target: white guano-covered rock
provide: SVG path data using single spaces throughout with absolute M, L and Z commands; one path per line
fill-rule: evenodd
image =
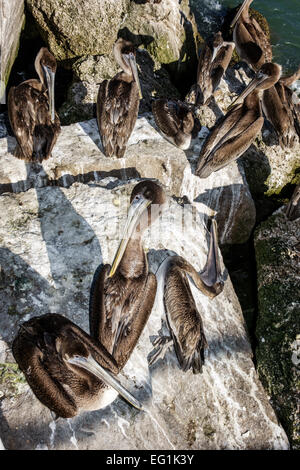
M 124 158 L 120 159 L 107 158 L 103 153 L 96 119 L 63 127 L 51 157 L 40 165 L 34 166 L 12 156 L 16 140 L 12 137 L 0 139 L 0 194 L 7 191 L 25 191 L 32 187 L 41 187 L 49 184 L 67 187 L 75 181 L 85 182 L 98 181 L 108 176 L 116 177 L 122 180 L 134 177 L 158 178 L 168 189 L 170 193 L 180 199 L 182 204 L 192 202 L 202 215 L 216 215 L 219 227 L 219 238 L 221 243 L 243 243 L 248 239 L 255 222 L 255 207 L 241 166 L 235 162 L 206 179 L 201 179 L 193 174 L 201 147 L 208 132 L 206 128 L 202 129 L 198 138 L 193 140 L 191 149 L 185 152 L 170 144 L 157 132 L 152 115 L 145 115 L 138 119 L 134 130 L 130 138 Z
M 28 386 L 11 398 L 4 397 L 1 402 L 0 434 L 7 449 L 287 449 L 289 445 L 285 433 L 279 425 L 256 373 L 240 307 L 229 278 L 226 274 L 225 290 L 212 301 L 191 285 L 192 291 L 203 320 L 205 333 L 209 345 L 202 374 L 182 373 L 172 347 L 162 359 L 148 369 L 147 357 L 153 349 L 150 339 L 159 332 L 163 315 L 163 306 L 159 295 L 138 344 L 123 371 L 123 379 L 130 389 L 145 405 L 147 412 L 138 412 L 118 397 L 113 404 L 102 410 L 84 413 L 72 419 L 54 421 L 48 409 L 37 400 Z M 0 198 L 1 220 L 0 224 L 1 302 L 0 332 L 2 340 L 10 346 L 19 324 L 33 316 L 51 312 L 62 313 L 88 332 L 88 310 L 89 292 L 94 271 L 100 262 L 111 263 L 119 242 L 119 234 L 124 225 L 129 197 L 136 181 L 123 183 L 111 177 L 97 183 L 85 184 L 75 183 L 69 188 L 50 187 L 31 189 L 21 194 L 5 193 Z M 199 270 L 204 266 L 208 250 L 207 233 L 201 217 L 189 207 L 184 209 L 170 196 L 162 217 L 144 235 L 144 246 L 148 254 L 150 271 L 155 272 L 169 252 L 183 256 Z M 6 350 L 5 362 L 14 362 L 10 352 Z

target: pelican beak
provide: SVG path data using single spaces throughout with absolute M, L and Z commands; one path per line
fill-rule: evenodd
M 221 48 L 222 48 L 223 44 L 222 44 L 218 46 L 213 48 L 213 51 L 210 63 L 212 64 L 218 53 Z
M 131 53 L 129 56 L 129 64 L 133 74 L 134 79 L 138 87 L 140 100 L 141 99 L 143 98 L 141 88 L 139 79 L 138 74 L 136 60 L 134 54 Z
M 237 13 L 232 22 L 230 25 L 230 28 L 233 28 L 237 22 L 244 9 L 249 2 L 249 0 L 244 0 L 244 1 Z
M 131 204 L 129 208 L 127 219 L 122 238 L 122 240 L 119 246 L 113 261 L 111 269 L 108 277 L 112 277 L 116 271 L 119 264 L 122 258 L 129 240 L 132 235 L 134 230 L 142 215 L 145 210 L 151 204 L 151 200 L 145 198 L 142 194 L 138 194 L 134 199 Z
M 54 87 L 55 83 L 55 72 L 54 72 L 48 67 L 43 65 L 43 67 L 45 74 L 47 82 L 48 87 L 49 103 L 49 109 L 51 117 L 51 121 L 54 122 L 55 118 L 55 99 L 54 101 L 55 95 Z
M 249 84 L 245 89 L 231 104 L 227 109 L 227 111 L 231 110 L 234 106 L 236 104 L 240 103 L 253 91 L 268 78 L 270 78 L 266 75 L 258 73 L 256 76 Z
M 81 356 L 73 356 L 66 361 L 84 369 L 94 375 L 101 380 L 114 389 L 127 401 L 133 406 L 139 410 L 143 410 L 142 404 L 125 388 L 121 384 L 117 379 L 97 362 L 93 358 L 91 355 L 87 357 Z
M 223 283 L 221 273 L 220 260 L 218 248 L 218 244 L 217 225 L 216 221 L 213 219 L 211 223 L 210 234 L 210 243 L 208 255 L 206 264 L 203 270 L 200 274 L 201 280 L 209 287 L 218 285 L 219 283 L 223 288 Z

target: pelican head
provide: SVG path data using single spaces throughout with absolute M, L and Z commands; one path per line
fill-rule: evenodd
M 234 105 L 243 101 L 249 94 L 255 90 L 259 91 L 260 90 L 265 90 L 271 87 L 277 83 L 281 76 L 281 72 L 282 68 L 281 66 L 275 63 L 265 63 L 259 70 L 253 79 L 245 89 L 236 99 L 229 107 L 228 110 L 232 109 Z
M 116 61 L 126 74 L 131 75 L 135 81 L 138 87 L 140 99 L 142 99 L 142 93 L 138 75 L 136 60 L 136 51 L 134 45 L 129 41 L 119 38 L 114 45 L 114 53 Z
M 238 21 L 241 15 L 245 10 L 246 8 L 248 9 L 250 5 L 253 1 L 254 0 L 244 0 L 242 4 L 234 18 L 230 26 L 231 28 L 235 28 L 234 27 Z
M 224 40 L 223 39 L 222 34 L 220 31 L 216 33 L 213 39 L 212 45 L 213 49 L 212 55 L 211 58 L 211 63 L 213 62 L 217 55 L 219 51 L 223 45 Z
M 38 74 L 43 85 L 48 89 L 49 103 L 49 109 L 51 117 L 51 121 L 54 122 L 55 118 L 54 93 L 55 76 L 57 68 L 57 64 L 54 57 L 47 48 L 43 47 L 40 50 L 35 60 L 35 68 Z
M 134 188 L 131 195 L 130 202 L 131 203 L 128 212 L 127 219 L 122 239 L 113 261 L 109 277 L 112 277 L 115 273 L 124 253 L 130 238 L 136 233 L 141 234 L 160 214 L 160 210 L 166 200 L 165 192 L 161 186 L 152 181 L 148 180 L 149 181 L 143 181 L 137 184 Z

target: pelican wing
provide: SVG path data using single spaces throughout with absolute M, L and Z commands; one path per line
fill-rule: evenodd
M 197 167 L 196 174 L 201 177 L 206 178 L 214 171 L 216 171 L 224 167 L 231 162 L 235 160 L 245 152 L 254 141 L 261 129 L 264 121 L 263 117 L 257 117 L 256 113 L 249 110 L 240 120 L 236 122 L 234 126 L 228 130 L 228 131 L 225 135 L 224 131 L 220 131 L 223 136 L 214 146 L 206 149 L 205 157 L 201 156 Z
M 200 158 L 204 159 L 208 159 L 210 154 L 211 154 L 216 146 L 223 141 L 224 137 L 228 135 L 230 131 L 234 128 L 235 124 L 240 121 L 243 113 L 243 104 L 238 104 L 233 108 L 215 125 L 205 141 L 200 153 Z
M 256 18 L 252 18 L 250 23 L 247 23 L 247 27 L 248 31 L 252 38 L 255 43 L 258 44 L 263 54 L 264 54 L 265 62 L 271 62 L 272 60 L 272 49 L 269 41 L 266 35 L 263 31 L 258 23 L 255 19 Z
M 296 131 L 297 127 L 297 118 L 295 121 L 295 112 L 297 109 L 293 102 L 291 90 L 288 89 L 283 83 L 279 82 L 274 86 L 264 91 L 263 98 L 263 110 L 266 117 L 271 123 L 277 133 L 280 145 L 282 146 L 292 147 L 297 139 L 298 140 Z
M 240 45 L 236 44 L 239 55 L 243 54 L 244 49 L 248 61 L 252 64 L 257 64 L 261 59 L 263 54 L 263 50 L 261 49 L 260 45 L 257 44 L 255 28 L 249 23 L 238 22 L 236 29 L 236 37 L 239 38 Z M 254 34 L 254 37 L 251 35 Z
M 56 115 L 54 123 L 51 122 L 51 117 L 49 113 L 48 96 L 38 88 L 41 85 L 35 80 L 29 80 L 16 87 L 12 87 L 9 92 L 8 97 L 8 110 L 10 122 L 18 143 L 19 147 L 16 154 L 17 157 L 30 161 L 41 161 L 50 157 L 52 149 L 56 141 L 60 131 L 60 124 L 58 116 Z
M 213 64 L 211 64 L 212 51 L 208 44 L 205 45 L 201 52 L 198 63 L 197 74 L 197 84 L 199 87 L 199 94 L 197 104 L 202 105 L 206 103 L 210 97 L 213 92 L 213 88 L 212 81 L 211 72 L 213 68 Z
M 112 267 L 108 264 L 104 265 L 100 264 L 96 270 L 93 279 L 90 292 L 89 311 L 89 318 L 90 336 L 100 342 L 100 337 L 106 321 L 105 305 L 104 298 L 104 284 L 108 277 L 109 272 Z
M 169 137 L 175 138 L 179 131 L 181 126 L 181 123 L 177 113 L 178 105 L 174 101 L 165 99 L 158 99 L 153 102 L 152 107 L 153 114 L 157 125 L 163 133 Z
M 20 368 L 25 375 L 27 381 L 37 398 L 46 406 L 58 415 L 66 418 L 76 415 L 77 411 L 77 407 L 75 402 L 71 396 L 67 394 L 60 382 L 56 380 L 51 375 L 43 364 L 44 354 L 35 336 L 31 336 L 25 331 L 20 330 L 12 345 L 13 354 Z
M 143 287 L 138 293 L 137 300 L 133 303 L 130 317 L 131 317 L 130 323 L 126 325 L 126 328 L 121 327 L 117 338 L 115 342 L 113 355 L 119 367 L 122 368 L 125 364 L 130 356 L 137 343 L 144 328 L 151 313 L 156 294 L 157 286 L 157 282 L 156 277 L 153 273 L 149 273 L 146 282 Z
M 202 365 L 204 362 L 204 350 L 207 346 L 203 328 L 202 320 L 197 308 L 185 273 L 177 266 L 171 266 L 166 275 L 164 297 L 164 301 L 167 319 L 168 324 L 174 344 L 175 351 L 181 368 L 185 371 L 192 367 L 194 373 L 198 373 L 202 371 Z
M 137 85 L 135 81 L 129 83 L 125 81 L 115 78 L 109 81 L 107 79 L 100 84 L 97 101 L 97 120 L 100 134 L 105 154 L 109 157 L 114 156 L 121 158 L 125 153 L 127 142 L 133 130 L 137 118 L 139 106 L 139 93 Z

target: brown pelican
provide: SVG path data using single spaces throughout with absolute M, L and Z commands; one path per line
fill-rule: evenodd
M 95 273 L 91 290 L 90 305 L 90 327 L 91 335 L 100 342 L 112 355 L 120 368 L 124 366 L 137 342 L 151 312 L 155 296 L 157 283 L 155 275 L 148 272 L 147 258 L 142 245 L 142 238 L 143 232 L 159 214 L 160 209 L 165 201 L 165 193 L 159 185 L 151 181 L 143 181 L 135 186 L 131 195 L 131 203 L 123 236 L 112 264 L 100 265 Z
M 264 121 L 261 110 L 260 95 L 261 90 L 265 90 L 273 86 L 279 79 L 281 72 L 281 66 L 271 63 L 265 63 L 257 73 L 255 77 L 246 88 L 228 109 L 227 113 L 214 127 L 212 131 L 207 138 L 201 150 L 196 172 L 199 177 L 204 178 L 208 177 L 211 173 L 220 169 L 241 156 L 253 142 L 262 128 Z M 240 105 L 235 103 L 244 100 Z
M 167 323 L 171 336 L 161 336 L 156 338 L 152 343 L 158 348 L 149 360 L 150 365 L 163 354 L 166 347 L 171 340 L 173 340 L 175 351 L 181 368 L 185 371 L 192 367 L 194 373 L 198 373 L 202 372 L 202 366 L 204 362 L 204 351 L 207 346 L 207 342 L 205 336 L 201 317 L 194 300 L 189 284 L 187 275 L 191 278 L 197 288 L 211 299 L 221 293 L 224 287 L 224 283 L 221 276 L 220 264 L 218 252 L 218 246 L 216 222 L 213 220 L 211 225 L 210 234 L 210 246 L 206 264 L 203 271 L 199 275 L 192 265 L 183 258 L 179 256 L 172 256 L 167 258 L 161 266 L 163 272 L 164 282 L 164 301 Z
M 188 149 L 190 145 L 195 125 L 195 122 L 191 106 L 179 100 L 163 99 L 157 99 L 152 104 L 152 109 L 155 121 L 163 136 L 170 142 L 176 146 L 184 150 Z
M 55 112 L 54 99 L 54 84 L 57 65 L 54 56 L 49 52 L 47 48 L 41 48 L 35 60 L 35 68 L 40 80 L 34 79 L 27 80 L 16 87 L 11 88 L 8 95 L 8 111 L 10 123 L 16 137 L 17 145 L 14 155 L 18 158 L 31 162 L 39 162 L 50 157 L 54 145 L 60 132 L 60 120 Z
M 218 87 L 222 77 L 226 70 L 230 62 L 235 45 L 233 42 L 224 42 L 221 32 L 215 33 L 212 44 L 206 43 L 200 54 L 197 73 L 197 94 L 196 105 L 203 105 L 207 104 L 217 88 Z
M 272 61 L 272 51 L 270 43 L 267 37 L 256 20 L 254 18 L 250 18 L 249 13 L 249 7 L 253 0 L 244 0 L 231 24 L 231 28 L 233 28 L 233 38 L 236 48 L 241 60 L 245 61 L 251 67 L 257 72 L 264 63 Z
M 99 131 L 101 138 L 104 152 L 107 157 L 114 157 L 123 158 L 126 148 L 127 142 L 133 130 L 138 114 L 139 106 L 139 102 L 142 97 L 135 58 L 135 50 L 133 44 L 120 38 L 116 42 L 114 46 L 114 53 L 116 61 L 123 71 L 118 73 L 112 80 L 104 80 L 100 85 L 97 100 L 97 119 Z
M 289 220 L 294 220 L 300 217 L 300 182 L 296 187 L 291 198 L 289 203 L 288 204 L 285 212 L 286 216 Z
M 47 314 L 42 316 L 33 318 L 22 324 L 12 346 L 13 354 L 20 368 L 26 376 L 27 381 L 38 399 L 58 416 L 66 418 L 72 417 L 84 410 L 93 410 L 105 407 L 113 401 L 119 392 L 128 401 L 141 410 L 141 405 L 117 380 L 114 376 L 119 373 L 120 369 L 116 361 L 99 342 L 95 340 L 68 319 L 58 314 Z
M 266 90 L 263 94 L 262 105 L 265 116 L 272 124 L 278 136 L 280 147 L 290 147 L 299 142 L 300 132 L 300 101 L 289 87 L 291 85 L 300 78 L 300 66 L 299 69 L 291 76 L 280 78 L 278 82 L 272 87 Z

